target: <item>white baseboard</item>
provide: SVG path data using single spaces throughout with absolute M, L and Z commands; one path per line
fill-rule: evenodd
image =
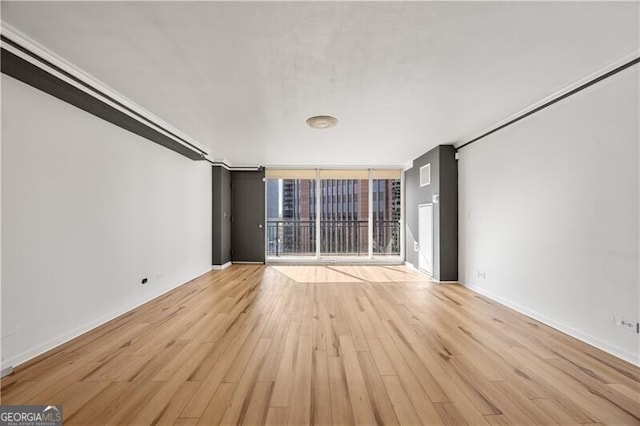
M 18 354 L 1 362 L 0 370 L 9 374 L 18 366 L 61 345 L 70 341 L 77 337 L 94 329 L 116 318 L 172 291 L 209 272 L 209 268 L 193 278 L 161 292 L 148 298 L 139 300 L 130 305 L 109 313 L 85 325 L 58 336 L 42 344 Z
M 58 336 L 42 344 L 18 354 L 12 357 L 2 361 L 1 367 L 3 371 L 11 369 L 11 371 L 16 367 L 46 352 L 98 327 L 139 306 L 147 302 L 143 302 L 136 306 L 128 307 L 115 311 L 111 312 L 84 326 L 75 329 L 69 332 Z
M 2 369 L 0 372 L 0 378 L 4 377 L 13 373 L 13 367 L 9 367 Z
M 637 355 L 608 344 L 594 337 L 545 316 L 522 306 L 518 304 L 481 288 L 460 282 L 463 286 L 492 300 L 553 328 L 568 335 L 632 364 L 640 367 L 640 357 Z
M 436 279 L 432 276 L 421 270 L 411 263 L 405 260 L 404 264 L 409 267 L 416 272 L 421 274 L 433 281 L 439 284 L 444 283 L 457 283 L 457 281 L 440 281 Z
M 424 274 L 424 273 L 414 266 L 411 262 L 405 261 L 404 264 L 412 269 L 417 272 Z
M 214 270 L 222 270 L 232 265 L 232 263 L 233 262 L 229 261 L 224 264 L 220 265 L 213 265 L 211 269 Z

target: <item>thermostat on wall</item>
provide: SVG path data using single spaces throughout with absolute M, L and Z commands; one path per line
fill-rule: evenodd
M 439 201 L 439 194 L 434 194 L 432 197 L 432 202 L 434 203 L 438 203 Z

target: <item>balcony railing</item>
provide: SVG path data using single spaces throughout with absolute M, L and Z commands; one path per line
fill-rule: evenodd
M 267 220 L 267 256 L 304 256 L 315 255 L 316 251 L 315 221 Z
M 373 220 L 373 255 L 383 255 L 400 256 L 400 222 L 396 220 L 394 221 L 377 221 Z
M 273 257 L 290 256 L 316 256 L 316 222 L 306 220 L 268 220 L 267 225 L 267 256 Z M 368 256 L 368 221 L 327 221 L 321 220 L 320 225 L 320 249 L 322 255 L 337 256 Z M 373 255 L 400 255 L 400 227 L 398 221 L 373 221 Z
M 326 255 L 344 255 L 359 256 L 368 255 L 368 221 L 321 221 L 320 236 L 320 242 L 321 254 Z

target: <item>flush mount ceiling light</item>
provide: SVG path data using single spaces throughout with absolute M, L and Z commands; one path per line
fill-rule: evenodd
M 324 129 L 336 126 L 338 120 L 334 117 L 325 115 L 320 115 L 318 116 L 314 116 L 307 119 L 306 122 L 310 127 L 317 129 Z

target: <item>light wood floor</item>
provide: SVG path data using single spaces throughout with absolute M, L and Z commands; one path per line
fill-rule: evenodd
M 2 404 L 62 404 L 66 424 L 259 424 L 497 424 L 640 424 L 640 370 L 457 285 L 436 285 L 404 267 L 274 267 L 237 265 L 223 271 L 211 272 L 19 368 L 13 375 L 2 380 Z

